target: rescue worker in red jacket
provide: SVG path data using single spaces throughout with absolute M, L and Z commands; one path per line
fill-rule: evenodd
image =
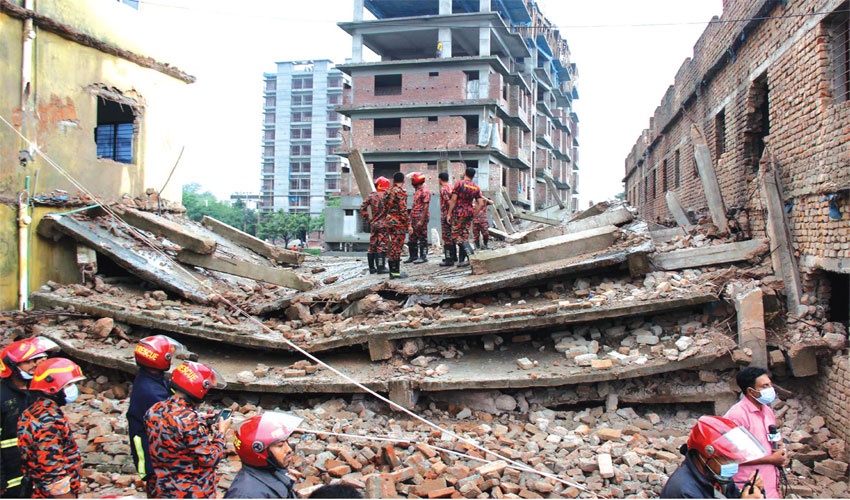
M 171 366 L 172 360 L 178 356 L 186 353 L 184 346 L 175 340 L 162 334 L 141 339 L 135 348 L 134 355 L 138 370 L 133 385 L 127 414 L 131 453 L 138 474 L 145 483 L 145 490 L 148 497 L 152 499 L 155 495 L 153 487 L 155 483 L 150 456 L 148 449 L 149 443 L 144 420 L 146 412 L 156 403 L 168 399 L 171 395 L 165 373 Z
M 155 479 L 154 494 L 157 498 L 214 498 L 217 480 L 216 467 L 224 453 L 225 435 L 231 424 L 231 419 L 220 420 L 210 429 L 204 416 L 196 409 L 211 388 L 223 389 L 226 385 L 222 376 L 210 367 L 196 362 L 186 361 L 173 370 L 170 384 L 174 394 L 168 399 L 154 404 L 146 414 L 145 421 L 149 442 L 149 450 Z
M 474 216 L 482 209 L 481 190 L 472 180 L 477 170 L 467 166 L 464 179 L 457 181 L 453 187 L 447 220 L 452 226 L 452 240 L 457 247 L 458 257 L 457 267 L 469 266 L 468 255 L 475 253 L 468 241 L 470 228 Z
M 483 203 L 482 207 L 474 217 L 472 225 L 473 227 L 473 240 L 477 249 L 488 249 L 489 237 L 489 221 L 486 207 L 493 204 L 494 202 L 488 198 L 482 195 L 481 199 Z
M 287 474 L 287 469 L 293 457 L 293 452 L 286 440 L 304 419 L 297 416 L 281 412 L 267 412 L 247 419 L 238 429 L 234 441 L 234 447 L 242 462 L 242 467 L 225 495 L 225 498 L 297 498 L 293 488 L 294 482 Z
M 452 192 L 452 187 L 449 181 L 449 174 L 446 172 L 440 172 L 438 176 L 440 187 L 440 211 L 441 233 L 443 244 L 444 257 L 442 261 L 439 265 L 443 267 L 453 266 L 457 259 L 457 253 L 451 237 L 451 224 L 447 220 Z
M 411 176 L 411 183 L 414 188 L 413 203 L 410 215 L 410 236 L 408 242 L 410 256 L 404 263 L 414 263 L 418 264 L 427 262 L 428 245 L 427 234 L 430 215 L 429 211 L 430 205 L 431 192 L 425 185 L 426 178 L 424 174 L 415 171 Z
M 390 270 L 390 279 L 406 278 L 408 275 L 400 273 L 400 257 L 404 240 L 409 228 L 410 218 L 407 206 L 407 194 L 404 188 L 404 173 L 396 172 L 393 178 L 394 185 L 384 195 L 383 206 L 386 217 L 386 227 L 389 237 L 388 259 Z
M 382 176 L 374 181 L 375 189 L 363 202 L 360 207 L 360 215 L 370 228 L 370 244 L 367 255 L 370 274 L 384 274 L 388 272 L 386 265 L 386 258 L 388 239 L 385 227 L 385 214 L 383 208 L 383 197 L 390 184 L 389 180 Z
M 33 498 L 77 498 L 81 491 L 81 479 L 82 459 L 68 421 L 60 407 L 76 400 L 79 393 L 76 382 L 85 379 L 79 366 L 70 360 L 62 358 L 53 358 L 40 363 L 35 370 L 29 389 L 37 395 L 37 399 L 21 416 L 18 426 L 18 438 L 24 475 L 31 484 Z
M 0 352 L 0 498 L 21 498 L 29 496 L 28 488 L 24 488 L 25 484 L 21 466 L 21 459 L 18 443 L 18 423 L 21 415 L 36 399 L 36 395 L 28 390 L 30 382 L 37 365 L 47 359 L 48 353 L 60 351 L 58 345 L 45 337 L 34 337 L 13 342 Z

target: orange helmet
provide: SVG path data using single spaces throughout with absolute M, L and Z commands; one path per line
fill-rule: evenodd
M 706 459 L 719 456 L 727 458 L 739 463 L 744 463 L 764 456 L 768 453 L 746 428 L 738 426 L 735 422 L 723 417 L 713 416 L 702 416 L 692 429 L 687 442 L 688 449 L 696 451 Z
M 81 380 L 85 379 L 80 367 L 71 360 L 63 358 L 53 358 L 40 363 L 36 369 L 29 387 L 30 391 L 40 391 L 48 395 L 55 395 L 67 385 Z
M 178 355 L 186 352 L 185 348 L 182 344 L 167 336 L 163 335 L 155 335 L 141 339 L 135 348 L 134 355 L 137 364 L 157 370 L 165 371 L 170 368 L 172 360 Z
M 425 175 L 419 172 L 413 172 L 411 175 L 411 182 L 413 186 L 419 185 L 424 183 L 426 179 Z
M 189 361 L 185 361 L 180 365 L 176 367 L 172 374 L 171 381 L 172 386 L 186 394 L 199 403 L 211 388 L 222 389 L 227 386 L 224 377 L 212 368 L 201 363 Z
M 0 353 L 0 378 L 7 378 L 11 376 L 18 367 L 19 363 L 30 361 L 42 357 L 47 357 L 49 352 L 58 352 L 60 349 L 58 345 L 51 340 L 44 337 L 33 337 L 13 342 L 5 347 Z
M 382 176 L 375 180 L 375 186 L 378 192 L 384 191 L 389 188 L 391 183 L 390 183 L 389 179 L 386 178 Z
M 243 463 L 256 467 L 279 466 L 284 464 L 274 464 L 268 451 L 269 447 L 280 441 L 287 439 L 304 419 L 297 416 L 281 412 L 267 412 L 260 415 L 256 415 L 246 420 L 237 431 L 234 441 L 234 446 Z

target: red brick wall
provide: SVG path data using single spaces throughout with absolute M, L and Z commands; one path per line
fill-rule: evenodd
M 831 433 L 835 438 L 843 439 L 846 443 L 850 443 L 850 398 L 847 391 L 850 386 L 850 357 L 846 354 L 837 354 L 827 361 L 820 364 L 820 370 L 813 395 L 817 403 L 819 414 L 825 418 Z

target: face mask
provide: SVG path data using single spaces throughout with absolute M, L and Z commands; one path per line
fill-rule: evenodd
M 78 398 L 79 392 L 78 388 L 76 384 L 71 384 L 73 385 L 66 386 L 63 391 L 64 392 L 66 404 L 74 402 Z
M 775 390 L 773 387 L 769 387 L 764 389 L 759 392 L 760 396 L 755 399 L 760 403 L 766 405 L 768 405 L 774 401 L 776 396 Z
M 33 376 L 27 372 L 26 372 L 22 370 L 18 370 L 20 378 L 24 380 L 32 380 Z
M 738 472 L 739 468 L 738 463 L 734 462 L 732 463 L 722 464 L 720 467 L 720 472 L 716 475 L 718 480 L 727 482 L 732 480 L 733 476 Z

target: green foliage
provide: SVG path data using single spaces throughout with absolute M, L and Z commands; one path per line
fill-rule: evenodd
M 290 241 L 294 239 L 298 239 L 302 241 L 306 241 L 308 232 L 312 230 L 313 225 L 318 218 L 311 218 L 308 214 L 302 213 L 295 214 L 281 210 L 269 216 L 261 222 L 258 234 L 259 238 L 273 242 L 279 239 L 283 240 L 284 246 L 288 246 Z
M 247 208 L 242 200 L 231 205 L 218 200 L 211 192 L 200 193 L 201 186 L 195 182 L 183 186 L 182 203 L 187 210 L 186 216 L 192 220 L 200 222 L 203 216 L 209 216 L 252 235 L 257 235 L 257 227 L 258 215 L 257 211 Z

